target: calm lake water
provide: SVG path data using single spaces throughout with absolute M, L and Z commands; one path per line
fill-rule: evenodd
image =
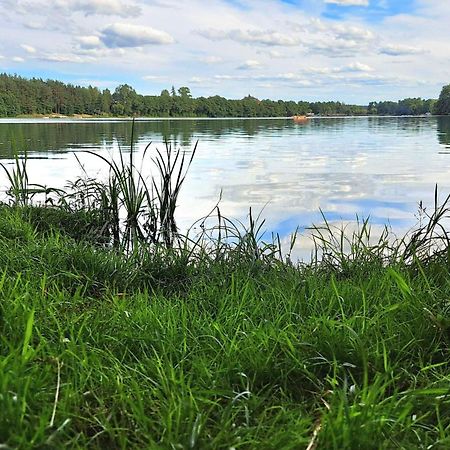
M 222 193 L 220 207 L 223 215 L 245 221 L 250 206 L 266 219 L 265 230 L 287 237 L 298 226 L 302 229 L 320 221 L 320 208 L 331 222 L 353 222 L 356 216 L 369 217 L 375 228 L 389 223 L 395 232 L 401 233 L 414 225 L 419 201 L 432 205 L 434 187 L 437 182 L 442 197 L 450 192 L 450 117 L 402 118 L 333 118 L 314 119 L 302 126 L 287 119 L 227 120 L 147 120 L 137 122 L 135 132 L 136 147 L 140 153 L 151 140 L 154 147 L 163 148 L 162 141 L 168 140 L 189 151 L 198 139 L 198 151 L 179 199 L 178 222 L 181 228 L 186 228 L 213 208 Z M 90 175 L 105 179 L 107 170 L 100 160 L 82 152 L 90 150 L 106 155 L 117 155 L 119 146 L 128 152 L 131 135 L 130 121 L 114 120 L 6 120 L 0 120 L 0 157 L 3 163 L 11 163 L 14 148 L 21 152 L 28 150 L 30 181 L 59 188 L 82 173 L 74 154 L 76 153 Z M 3 174 L 0 183 L 3 188 L 7 183 Z

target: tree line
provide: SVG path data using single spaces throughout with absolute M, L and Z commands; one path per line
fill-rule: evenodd
M 368 114 L 381 115 L 422 115 L 434 112 L 436 101 L 435 99 L 407 98 L 396 102 L 392 101 L 370 102 L 368 106 Z
M 322 115 L 417 115 L 429 113 L 450 114 L 450 85 L 444 87 L 439 100 L 415 98 L 406 99 L 395 102 L 371 102 L 368 106 L 352 105 L 334 101 L 322 102 L 260 100 L 250 95 L 241 99 L 233 100 L 218 96 L 193 98 L 188 87 L 165 89 L 158 95 L 140 95 L 128 84 L 119 85 L 112 93 L 108 88 L 103 90 L 90 86 L 86 87 L 69 84 L 54 80 L 45 80 L 38 78 L 27 79 L 19 76 L 2 73 L 0 77 L 0 117 L 14 117 L 22 115 L 46 115 L 55 114 L 68 115 L 119 116 L 172 117 L 286 117 L 309 114 Z

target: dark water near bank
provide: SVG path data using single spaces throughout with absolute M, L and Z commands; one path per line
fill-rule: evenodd
M 164 139 L 190 150 L 199 139 L 198 152 L 180 198 L 178 217 L 180 226 L 186 227 L 211 209 L 222 194 L 221 209 L 224 215 L 244 220 L 250 205 L 255 212 L 264 208 L 262 215 L 266 220 L 265 229 L 287 236 L 298 225 L 302 228 L 320 221 L 319 207 L 330 221 L 353 221 L 356 215 L 370 218 L 375 227 L 390 223 L 395 231 L 401 233 L 415 223 L 415 214 L 419 200 L 431 206 L 436 182 L 443 196 L 450 192 L 450 118 L 360 118 L 314 119 L 304 126 L 285 119 L 255 120 L 157 120 L 137 122 L 135 132 L 135 143 L 140 152 L 150 140 L 161 149 Z M 10 163 L 14 150 L 29 152 L 30 181 L 51 186 L 63 186 L 65 181 L 82 174 L 75 157 L 76 152 L 89 174 L 106 177 L 106 168 L 97 159 L 81 152 L 88 149 L 104 154 L 117 153 L 119 146 L 128 152 L 131 136 L 131 123 L 126 121 L 0 120 L 0 158 Z M 0 184 L 4 186 L 7 180 L 2 176 Z

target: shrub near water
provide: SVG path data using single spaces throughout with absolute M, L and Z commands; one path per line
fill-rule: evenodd
M 4 448 L 199 448 L 334 449 L 351 448 L 447 448 L 450 444 L 449 310 L 450 284 L 448 253 L 442 252 L 425 264 L 365 265 L 365 272 L 348 270 L 342 277 L 338 268 L 295 267 L 275 261 L 258 263 L 233 261 L 231 252 L 226 263 L 206 255 L 186 265 L 186 255 L 169 249 L 165 260 L 163 251 L 129 256 L 74 240 L 66 231 L 48 233 L 33 224 L 30 216 L 12 208 L 0 209 L 1 300 L 0 442 Z

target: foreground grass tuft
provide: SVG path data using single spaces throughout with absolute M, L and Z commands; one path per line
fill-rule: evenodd
M 4 207 L 0 209 L 0 440 L 1 448 L 234 449 L 445 449 L 450 447 L 450 252 L 442 250 L 423 262 L 392 261 L 386 265 L 366 258 L 362 266 L 353 261 L 344 272 L 335 265 L 300 267 L 281 263 L 245 260 L 239 252 L 220 258 L 200 254 L 195 260 L 175 249 L 127 254 L 93 244 L 74 235 L 73 222 L 25 208 Z

